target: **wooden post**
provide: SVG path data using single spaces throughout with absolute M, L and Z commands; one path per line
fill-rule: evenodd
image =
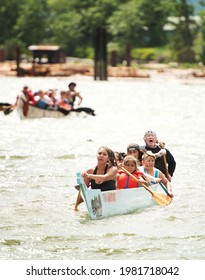
M 127 43 L 126 46 L 125 55 L 126 61 L 126 65 L 128 68 L 131 64 L 131 47 L 129 43 Z
M 94 74 L 94 78 L 96 81 L 99 77 L 100 80 L 107 80 L 107 50 L 106 33 L 106 29 L 102 27 L 98 28 L 97 27 L 94 37 L 94 43 L 95 55 Z
M 16 72 L 17 76 L 21 76 L 20 71 L 20 56 L 21 58 L 20 51 L 20 47 L 17 46 L 16 49 L 16 68 L 17 74 Z
M 0 62 L 3 62 L 5 59 L 5 53 L 3 48 L 0 48 Z

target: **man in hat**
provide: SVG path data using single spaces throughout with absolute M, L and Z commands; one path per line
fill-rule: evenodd
M 155 163 L 155 167 L 159 169 L 165 175 L 169 181 L 170 183 L 176 167 L 176 163 L 174 158 L 170 151 L 158 143 L 156 132 L 152 130 L 149 130 L 145 132 L 144 137 L 145 146 L 141 147 L 141 150 L 145 152 L 146 151 L 150 150 L 151 152 L 155 154 L 156 158 Z

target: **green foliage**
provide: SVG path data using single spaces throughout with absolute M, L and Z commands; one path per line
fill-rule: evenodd
M 144 62 L 153 61 L 161 63 L 164 62 L 169 62 L 171 57 L 170 51 L 168 47 L 159 48 L 136 48 L 132 49 L 132 59 L 136 60 L 139 62 Z
M 16 47 L 18 47 L 25 53 L 27 50 L 25 44 L 20 40 L 16 38 L 13 38 L 9 39 L 4 42 L 4 46 L 6 50 L 6 58 L 9 60 L 14 60 L 16 56 Z
M 76 56 L 80 58 L 83 58 L 92 59 L 93 61 L 94 57 L 94 49 L 90 47 L 85 47 L 87 48 L 80 46 L 78 46 L 75 51 Z
M 72 11 L 69 12 L 60 14 L 57 18 L 54 18 L 50 25 L 50 28 L 52 33 L 53 41 L 57 43 L 61 42 L 60 43 L 61 47 L 63 47 L 66 52 L 72 51 L 78 44 L 83 37 L 83 28 L 80 23 L 81 23 L 81 19 L 80 15 L 77 15 Z
M 154 59 L 154 54 L 155 52 L 154 48 L 134 48 L 133 50 L 132 48 L 131 56 L 132 54 L 132 59 L 136 59 L 137 61 L 144 62 L 149 61 Z
M 176 61 L 181 62 L 189 62 L 191 63 L 195 61 L 194 54 L 193 46 L 194 42 L 194 36 L 196 28 L 196 24 L 194 20 L 190 17 L 194 15 L 194 11 L 193 6 L 189 5 L 187 1 L 188 0 L 179 0 L 175 6 L 176 11 L 176 15 L 178 19 L 178 20 L 175 25 L 175 29 L 170 46 L 173 51 L 173 57 Z
M 137 41 L 139 45 L 143 40 L 144 35 L 145 37 L 144 23 L 142 17 L 139 15 L 141 14 L 140 7 L 141 1 L 132 0 L 128 2 L 130 3 L 125 3 L 119 6 L 119 8 L 115 10 L 111 16 L 108 21 L 109 25 L 108 30 L 115 40 L 121 43 L 126 43 L 124 42 L 130 43 L 134 46 Z
M 200 14 L 201 22 L 200 21 L 199 32 L 197 34 L 196 38 L 194 42 L 194 46 L 195 56 L 197 62 L 203 62 L 201 63 L 205 64 L 205 13 L 203 10 Z
M 171 52 L 169 46 L 163 46 L 165 47 L 155 48 L 154 49 L 154 61 L 161 63 L 167 63 L 171 61 Z
M 38 44 L 43 42 L 47 36 L 46 32 L 48 17 L 49 19 L 49 13 L 47 5 L 47 0 L 27 0 L 20 8 L 20 14 L 16 22 L 15 31 L 16 29 L 16 34 L 17 38 L 21 39 L 22 41 L 27 42 L 27 45 L 34 44 Z
M 173 5 L 173 1 L 171 0 L 154 0 L 156 1 L 142 0 L 140 6 L 140 17 L 142 18 L 146 33 L 147 41 L 147 46 L 159 46 L 164 45 L 167 41 L 166 33 L 163 30 L 164 26 L 167 22 L 167 17 L 171 14 Z
M 67 55 L 94 58 L 93 45 L 93 37 L 97 28 L 102 27 L 107 30 L 108 53 L 116 49 L 119 59 L 122 61 L 125 55 L 125 46 L 129 44 L 133 48 L 132 57 L 143 61 L 151 60 L 150 59 L 167 61 L 171 58 L 179 62 L 183 61 L 193 62 L 195 58 L 198 61 L 205 61 L 205 32 L 204 28 L 205 24 L 204 13 L 201 14 L 202 22 L 198 31 L 195 22 L 190 18 L 194 13 L 193 7 L 188 4 L 188 0 L 120 0 L 9 0 L 0 0 L 0 45 L 10 49 L 13 41 L 14 46 L 19 45 L 24 51 L 30 44 L 56 44 L 61 46 Z M 169 15 L 182 20 L 175 24 L 175 29 L 170 32 L 169 38 L 163 28 L 168 20 Z M 156 47 L 166 46 L 171 41 L 172 57 L 167 48 L 161 49 L 161 53 L 156 53 Z
M 143 47 L 146 46 L 155 46 L 164 44 L 167 40 L 165 33 L 163 32 L 163 28 L 171 11 L 170 7 L 173 0 L 166 0 L 166 4 L 164 0 L 157 0 L 153 1 L 147 0 L 131 0 L 119 6 L 119 8 L 114 11 L 108 21 L 109 25 L 108 30 L 112 34 L 116 41 L 125 42 L 125 41 L 129 43 L 133 46 Z
M 22 0 L 18 1 L 14 0 L 1 0 L 0 7 L 0 46 L 2 43 L 3 45 L 5 41 L 10 39 L 15 36 L 15 33 L 14 28 L 16 24 L 16 22 L 20 14 L 20 9 L 22 2 Z

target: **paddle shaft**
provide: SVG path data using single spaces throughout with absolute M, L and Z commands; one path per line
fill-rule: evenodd
M 166 177 L 168 178 L 169 177 L 168 166 L 167 165 L 166 154 L 164 154 L 163 156 L 164 166 L 165 164 Z M 160 147 L 158 148 L 165 149 L 165 143 L 160 141 L 158 146 Z
M 172 197 L 168 191 L 165 185 L 161 182 L 158 183 L 160 184 L 162 188 L 169 197 Z
M 82 199 L 81 192 L 81 188 L 78 192 L 77 198 L 75 203 L 74 210 L 77 210 L 78 209 L 78 205 L 82 203 L 84 200 Z
M 10 109 L 12 106 L 12 104 L 6 103 L 0 103 L 0 111 L 2 111 L 6 109 Z
M 169 197 L 172 197 L 168 191 L 165 185 L 161 182 L 158 183 L 160 184 L 162 188 Z M 146 176 L 145 174 L 143 175 L 142 176 L 143 179 L 146 180 L 145 176 L 153 180 L 156 179 L 156 178 L 147 173 L 146 172 Z
M 166 171 L 166 176 L 168 179 L 169 174 L 167 165 L 166 156 L 167 155 L 163 155 L 163 158 Z
M 0 101 L 0 111 L 3 111 L 5 115 L 11 114 L 10 113 L 14 110 L 12 109 L 13 105 L 9 103 L 1 103 Z

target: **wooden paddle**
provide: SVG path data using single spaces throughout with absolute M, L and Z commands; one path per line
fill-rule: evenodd
M 147 186 L 145 185 L 147 184 L 142 183 L 141 184 L 146 190 L 150 192 L 150 193 L 153 197 L 154 199 L 158 204 L 162 206 L 166 206 L 171 203 L 172 199 L 171 197 L 164 194 L 159 193 L 154 191 Z M 135 180 L 138 181 L 138 179 L 132 174 L 123 167 L 121 167 L 122 170 Z
M 168 191 L 165 185 L 161 182 L 159 182 L 160 185 L 164 191 L 168 196 L 173 197 Z M 156 178 L 152 176 L 147 173 L 143 175 L 142 178 L 146 180 L 145 176 L 148 178 L 152 179 L 154 182 Z
M 81 194 L 81 188 L 78 192 L 77 198 L 75 203 L 74 208 L 75 211 L 78 210 L 78 205 L 83 202 L 83 200 Z
M 165 192 L 169 197 L 173 197 L 172 196 L 168 191 L 165 185 L 161 182 L 159 182 L 160 185 Z
M 169 174 L 168 169 L 166 158 L 166 154 L 164 154 L 163 157 L 165 167 L 166 173 L 166 177 L 169 178 Z M 161 141 L 160 141 L 158 145 L 160 147 L 158 148 L 164 149 L 165 147 L 165 143 Z
M 166 177 L 169 178 L 169 174 L 167 165 L 166 156 L 167 155 L 163 155 L 164 164 L 165 164 L 166 173 Z
M 80 107 L 75 109 L 73 108 L 72 107 L 71 111 L 78 112 L 84 112 L 90 115 L 95 116 L 95 114 L 94 110 L 88 107 Z
M 0 101 L 0 111 L 3 111 L 5 115 L 7 115 L 13 111 L 12 109 L 13 105 L 9 103 L 1 103 Z

